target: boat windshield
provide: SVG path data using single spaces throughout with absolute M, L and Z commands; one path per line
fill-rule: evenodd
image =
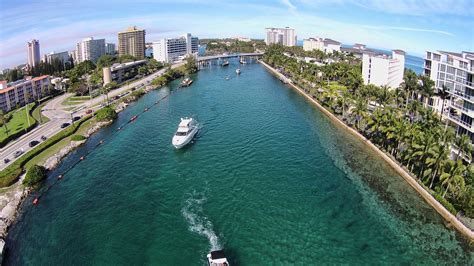
M 186 136 L 187 134 L 187 132 L 176 132 L 176 136 Z

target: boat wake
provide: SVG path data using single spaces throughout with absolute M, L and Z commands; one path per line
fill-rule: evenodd
M 189 225 L 188 229 L 192 232 L 197 233 L 208 238 L 210 244 L 211 250 L 217 250 L 221 249 L 218 237 L 213 230 L 213 226 L 211 222 L 205 215 L 203 211 L 203 205 L 207 199 L 203 193 L 199 193 L 193 192 L 190 196 L 185 202 L 184 206 L 182 210 L 182 214 L 187 221 Z

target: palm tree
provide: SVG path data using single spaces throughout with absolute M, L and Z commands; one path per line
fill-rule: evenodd
M 435 135 L 430 131 L 426 131 L 421 134 L 420 142 L 416 143 L 413 144 L 413 148 L 415 149 L 415 152 L 411 155 L 418 159 L 420 170 L 418 176 L 420 178 L 422 177 L 426 166 L 426 161 L 429 155 L 428 151 L 431 147 L 436 141 L 435 139 Z
M 462 153 L 470 160 L 472 150 L 471 141 L 468 135 L 464 134 L 455 139 L 455 144 L 458 149 L 458 151 L 456 155 L 455 160 L 459 160 L 458 159 Z
M 453 190 L 452 191 L 456 189 L 461 190 L 463 189 L 465 185 L 465 181 L 463 175 L 463 174 L 466 169 L 467 168 L 463 165 L 461 160 L 457 160 L 455 161 L 448 161 L 446 168 L 447 171 L 446 171 L 440 175 L 440 180 L 442 181 L 442 185 L 445 186 L 445 190 L 442 197 L 445 198 L 446 194 L 447 194 L 448 190 Z
M 0 124 L 4 125 L 5 131 L 8 137 L 9 131 L 7 125 L 9 118 L 8 114 L 5 114 L 3 110 L 0 110 Z
M 107 84 L 106 85 L 102 87 L 102 92 L 106 97 L 106 105 L 110 104 L 109 103 L 108 93 L 110 90 L 110 86 L 111 85 Z
M 355 107 L 353 111 L 353 113 L 355 116 L 357 128 L 360 132 L 360 123 L 364 118 L 366 115 L 367 107 L 367 103 L 365 99 L 358 98 L 356 101 Z
M 26 101 L 25 108 L 26 114 L 28 122 L 28 127 L 32 126 L 31 125 L 29 115 L 28 104 L 30 103 L 31 95 L 29 92 L 26 92 L 24 98 L 25 96 L 25 103 Z
M 426 181 L 427 181 L 431 180 L 429 188 L 431 189 L 433 185 L 437 175 L 439 172 L 439 170 L 443 168 L 443 167 L 446 163 L 449 157 L 450 151 L 445 145 L 438 144 L 430 148 L 428 151 L 430 153 L 430 157 L 426 159 L 426 165 L 430 168 L 426 170 L 428 177 Z

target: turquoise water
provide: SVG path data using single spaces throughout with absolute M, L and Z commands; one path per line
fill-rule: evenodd
M 125 110 L 114 124 L 98 132 L 83 147 L 67 157 L 57 170 L 53 171 L 43 189 L 55 181 L 55 176 L 71 165 L 103 139 L 105 144 L 92 152 L 42 197 L 38 206 L 32 206 L 30 198 L 24 205 L 19 219 L 7 238 L 8 254 L 5 264 L 12 265 L 145 265 L 205 265 L 205 255 L 212 249 L 224 247 L 233 265 L 344 264 L 472 264 L 472 254 L 454 231 L 446 229 L 440 217 L 393 171 L 357 140 L 336 128 L 323 115 L 301 96 L 283 85 L 259 64 L 250 64 L 242 67 L 242 76 L 236 77 L 237 62 L 233 60 L 231 67 L 204 69 L 194 76 L 195 82 L 190 88 L 177 89 L 178 80 L 168 87 L 149 93 Z M 193 144 L 182 150 L 175 150 L 171 145 L 171 139 L 181 116 L 192 116 L 198 118 L 202 128 Z M 141 116 L 117 134 L 116 128 L 143 109 L 170 92 L 170 96 Z

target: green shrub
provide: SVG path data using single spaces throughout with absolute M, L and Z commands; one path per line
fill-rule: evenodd
M 43 166 L 35 165 L 31 167 L 28 170 L 24 180 L 23 179 L 23 184 L 27 186 L 31 186 L 46 178 L 46 170 Z
M 450 212 L 454 215 L 458 214 L 457 213 L 457 211 L 453 205 L 440 195 L 439 194 L 435 192 L 436 193 L 433 193 L 434 198 L 439 202 Z
M 86 137 L 82 135 L 73 135 L 71 138 L 72 141 L 81 141 L 86 139 Z
M 48 148 L 52 146 L 63 139 L 75 133 L 80 126 L 85 122 L 91 118 L 91 116 L 87 116 L 75 123 L 74 126 L 69 127 L 53 136 L 37 146 L 19 158 L 14 162 L 5 168 L 0 172 L 0 187 L 6 187 L 14 184 L 23 171 L 23 166 L 30 160 Z
M 114 120 L 117 116 L 117 112 L 116 114 L 115 110 L 108 106 L 101 109 L 96 112 L 96 117 L 97 121 L 105 121 Z

